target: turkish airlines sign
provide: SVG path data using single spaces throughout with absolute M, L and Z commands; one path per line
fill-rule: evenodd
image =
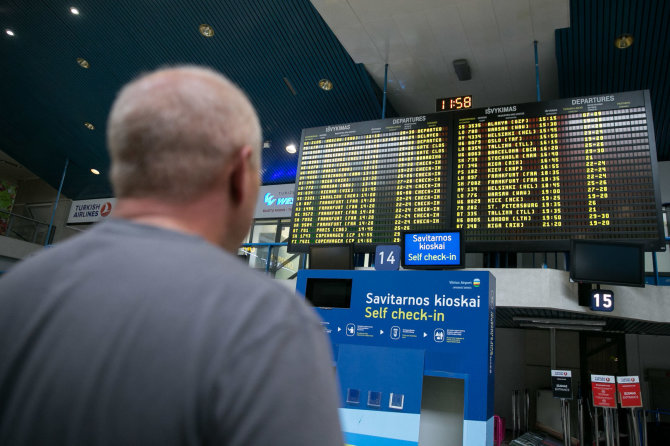
M 69 216 L 67 222 L 68 224 L 89 223 L 97 222 L 106 218 L 111 214 L 116 202 L 116 198 L 103 198 L 101 199 L 73 201 L 70 210 Z
M 559 398 L 572 399 L 572 389 L 571 384 L 572 378 L 571 371 L 567 370 L 551 370 L 551 374 L 553 394 L 553 398 Z
M 618 391 L 622 408 L 643 407 L 642 403 L 639 376 L 625 376 L 623 377 L 617 377 L 617 383 Z
M 595 407 L 615 408 L 617 407 L 616 398 L 616 382 L 614 376 L 606 375 L 591 375 L 591 379 L 593 399 L 593 403 Z

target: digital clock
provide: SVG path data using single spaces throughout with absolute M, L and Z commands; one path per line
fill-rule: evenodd
M 468 95 L 464 96 L 460 96 L 445 98 L 441 98 L 436 100 L 436 112 L 445 111 L 467 109 L 472 108 L 472 95 Z

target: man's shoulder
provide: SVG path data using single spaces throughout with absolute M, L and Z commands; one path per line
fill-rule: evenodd
M 3 279 L 0 294 L 13 294 L 29 295 L 48 295 L 58 299 L 60 295 L 86 294 L 95 296 L 88 300 L 96 299 L 119 308 L 135 308 L 145 305 L 152 309 L 146 314 L 178 313 L 178 318 L 185 323 L 189 320 L 204 320 L 213 327 L 225 324 L 230 329 L 249 330 L 257 334 L 281 327 L 319 324 L 313 312 L 297 294 L 287 286 L 250 267 L 241 259 L 195 236 L 123 222 L 106 222 L 71 240 L 67 240 L 13 267 Z
M 105 282 L 110 276 L 118 275 L 117 280 L 131 282 L 148 287 L 161 288 L 160 283 L 174 286 L 176 290 L 186 288 L 195 290 L 210 289 L 236 289 L 250 296 L 272 293 L 273 281 L 264 275 L 252 269 L 237 257 L 197 236 L 151 226 L 137 224 L 123 220 L 111 220 L 99 224 L 84 233 L 50 247 L 13 266 L 4 279 L 14 278 L 25 282 L 29 276 L 59 274 L 66 280 L 83 280 L 87 277 L 98 277 Z M 276 294 L 288 294 L 288 289 L 276 285 Z M 124 283 L 119 283 L 120 288 L 124 288 Z
M 217 248 L 196 237 L 145 225 L 136 224 L 125 220 L 115 219 L 96 224 L 94 227 L 59 243 L 49 246 L 12 266 L 9 271 L 11 276 L 21 273 L 31 273 L 36 270 L 63 270 L 76 268 L 91 269 L 104 263 L 112 268 L 120 257 L 128 263 L 140 263 L 144 261 L 143 257 L 158 257 L 181 252 L 185 253 L 198 251 L 200 258 L 203 254 L 209 257 L 220 255 Z

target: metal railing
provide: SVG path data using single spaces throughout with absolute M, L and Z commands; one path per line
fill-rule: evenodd
M 305 254 L 292 254 L 287 252 L 287 242 L 281 243 L 245 243 L 241 247 L 238 254 L 247 256 L 249 264 L 253 269 L 261 269 L 275 278 L 279 279 L 290 280 L 296 278 L 298 270 L 304 268 L 306 256 Z
M 653 410 L 647 410 L 646 413 L 649 414 L 651 420 L 653 420 L 656 424 L 660 424 L 661 422 L 661 415 L 666 416 L 670 416 L 670 409 L 655 409 Z
M 32 243 L 44 245 L 47 237 L 49 225 L 43 222 L 6 211 L 0 209 L 0 234 L 9 237 Z M 50 237 L 53 238 L 53 231 Z M 52 240 L 48 240 L 50 244 Z

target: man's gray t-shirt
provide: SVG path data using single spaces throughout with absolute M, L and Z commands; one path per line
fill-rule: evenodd
M 337 393 L 329 347 L 314 311 L 281 285 L 248 268 L 242 261 L 196 236 L 113 219 L 15 266 L 0 281 L 0 445 L 59 445 L 246 445 L 343 445 L 337 410 Z

